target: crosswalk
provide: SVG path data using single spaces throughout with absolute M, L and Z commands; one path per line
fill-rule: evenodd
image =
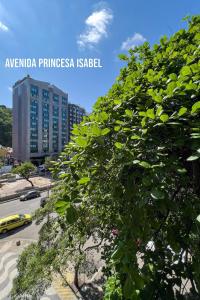
M 0 245 L 0 300 L 10 300 L 10 294 L 12 287 L 13 279 L 16 277 L 17 273 L 17 269 L 16 267 L 17 263 L 18 253 L 14 251 L 13 250 L 12 246 L 12 242 L 8 242 L 3 245 Z M 60 300 L 60 299 L 56 294 L 55 290 L 51 286 L 40 299 L 41 300 Z

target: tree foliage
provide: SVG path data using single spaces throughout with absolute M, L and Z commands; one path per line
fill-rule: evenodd
M 55 166 L 55 172 L 59 173 L 60 183 L 59 190 L 54 194 L 56 211 L 65 222 L 68 236 L 73 241 L 80 240 L 82 247 L 90 236 L 105 240 L 102 247 L 102 257 L 106 262 L 104 273 L 107 280 L 105 287 L 104 300 L 128 299 L 183 299 L 187 289 L 193 297 L 199 297 L 200 293 L 200 222 L 200 160 L 200 124 L 199 120 L 200 104 L 200 64 L 199 60 L 200 52 L 199 44 L 200 38 L 200 17 L 194 17 L 188 20 L 188 30 L 183 29 L 174 34 L 171 38 L 163 37 L 158 44 L 151 48 L 148 43 L 129 51 L 129 55 L 121 57 L 126 60 L 127 66 L 121 69 L 119 77 L 106 96 L 99 98 L 94 107 L 92 114 L 79 125 L 74 128 L 72 140 L 66 147 Z M 69 251 L 70 245 L 66 242 L 64 250 Z
M 34 186 L 32 180 L 31 182 L 30 178 L 32 174 L 36 169 L 36 168 L 32 163 L 27 161 L 28 162 L 25 162 L 18 166 L 13 169 L 12 171 L 14 174 L 18 174 L 19 175 L 28 181 L 31 185 L 32 186 Z
M 6 146 L 8 147 L 12 147 L 12 110 L 3 105 L 0 105 L 0 145 Z

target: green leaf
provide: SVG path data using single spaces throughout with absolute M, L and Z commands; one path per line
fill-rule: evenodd
M 172 81 L 176 81 L 177 79 L 177 75 L 174 73 L 173 73 L 169 75 L 169 77 Z
M 85 184 L 90 181 L 90 178 L 88 177 L 84 177 L 79 180 L 78 181 L 79 184 Z
M 115 99 L 114 102 L 114 104 L 119 105 L 121 105 L 122 101 L 120 100 Z
M 154 199 L 159 200 L 160 199 L 164 199 L 165 197 L 165 196 L 164 192 L 158 189 L 154 189 L 151 193 L 151 197 Z
M 179 117 L 180 116 L 184 115 L 187 111 L 187 108 L 185 107 L 181 107 L 178 113 Z
M 115 145 L 115 147 L 119 149 L 123 148 L 123 144 L 119 142 L 116 142 Z
M 87 146 L 87 139 L 83 137 L 81 137 L 81 136 L 77 138 L 76 141 L 77 145 L 84 148 Z
M 132 141 L 133 140 L 137 140 L 142 138 L 141 137 L 137 135 L 135 135 L 131 136 Z
M 124 125 L 125 123 L 124 122 L 120 120 L 116 120 L 116 122 L 115 123 L 120 125 Z
M 101 112 L 100 114 L 100 118 L 104 121 L 106 121 L 108 119 L 109 115 L 105 112 Z
M 58 176 L 60 177 L 58 178 L 63 179 L 69 176 L 67 173 L 63 173 Z
M 119 247 L 112 253 L 111 258 L 112 259 L 116 261 L 116 260 L 120 259 L 123 254 L 123 248 L 121 247 Z
M 102 128 L 101 134 L 103 135 L 107 135 L 110 131 L 110 129 L 108 128 L 104 128 L 103 130 Z
M 160 120 L 164 123 L 168 121 L 169 117 L 167 114 L 163 114 L 160 116 Z
M 177 86 L 177 85 L 175 81 L 170 82 L 167 86 L 167 91 L 170 96 L 173 95 L 174 91 Z
M 154 109 L 148 109 L 146 113 L 146 116 L 152 119 L 155 119 Z
M 162 106 L 159 105 L 157 108 L 156 112 L 156 116 L 158 116 L 158 117 L 162 114 L 163 110 Z
M 193 114 L 194 113 L 199 109 L 200 109 L 200 101 L 199 101 L 195 103 L 192 107 L 191 113 Z
M 126 109 L 125 112 L 128 117 L 132 118 L 133 116 L 133 112 L 130 110 Z
M 142 111 L 140 113 L 139 111 L 139 116 L 143 116 L 146 117 L 146 112 Z
M 121 127 L 119 126 L 115 126 L 114 129 L 116 132 L 120 130 Z
M 64 215 L 67 208 L 70 207 L 71 203 L 70 205 L 70 202 L 65 201 L 61 200 L 58 200 L 55 204 L 55 208 L 57 213 L 61 215 Z
M 187 170 L 184 168 L 180 169 L 177 169 L 177 172 L 182 174 L 187 173 Z
M 182 68 L 180 72 L 182 74 L 180 75 L 187 76 L 191 74 L 191 70 L 189 66 L 185 66 L 183 67 Z
M 74 135 L 78 135 L 79 134 L 79 130 L 76 126 L 75 128 L 73 128 L 72 132 Z
M 91 133 L 96 136 L 100 136 L 101 134 L 101 129 L 97 126 L 92 126 L 91 129 Z
M 69 202 L 62 200 L 58 200 L 55 204 L 55 206 L 56 208 L 61 207 L 67 207 L 71 204 Z
M 129 60 L 128 56 L 124 54 L 119 54 L 118 57 L 120 60 L 127 61 Z
M 78 218 L 78 214 L 76 210 L 73 206 L 71 206 L 67 209 L 66 214 L 66 219 L 67 223 L 72 224 L 76 222 Z
M 140 160 L 135 160 L 134 159 L 133 164 L 137 164 L 140 163 Z
M 188 156 L 187 161 L 193 161 L 199 159 L 200 156 L 196 155 L 193 155 L 189 157 Z
M 148 162 L 142 161 L 138 164 L 141 166 L 145 168 L 151 168 L 151 166 Z
M 142 127 L 145 127 L 146 123 L 146 117 L 143 117 L 143 118 L 141 122 Z
M 153 264 L 149 263 L 148 266 L 150 271 L 153 272 L 154 268 Z

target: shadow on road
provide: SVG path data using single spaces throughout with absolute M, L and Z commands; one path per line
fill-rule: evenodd
M 17 228 L 11 230 L 5 233 L 0 233 L 0 239 L 5 239 L 3 238 L 9 237 L 21 231 L 30 226 L 31 226 L 32 222 L 30 223 Z

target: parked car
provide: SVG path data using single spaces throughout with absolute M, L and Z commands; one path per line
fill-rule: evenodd
M 46 197 L 42 197 L 40 201 L 40 207 L 44 208 L 44 206 L 45 206 L 47 202 L 47 198 Z
M 3 218 L 0 219 L 0 233 L 6 233 L 8 231 L 21 226 L 24 225 L 28 224 L 32 222 L 32 218 L 31 215 L 27 214 L 15 214 L 17 215 L 13 215 Z
M 28 192 L 24 195 L 20 196 L 20 201 L 25 201 L 31 199 L 36 198 L 40 196 L 40 192 L 35 190 L 33 190 Z

